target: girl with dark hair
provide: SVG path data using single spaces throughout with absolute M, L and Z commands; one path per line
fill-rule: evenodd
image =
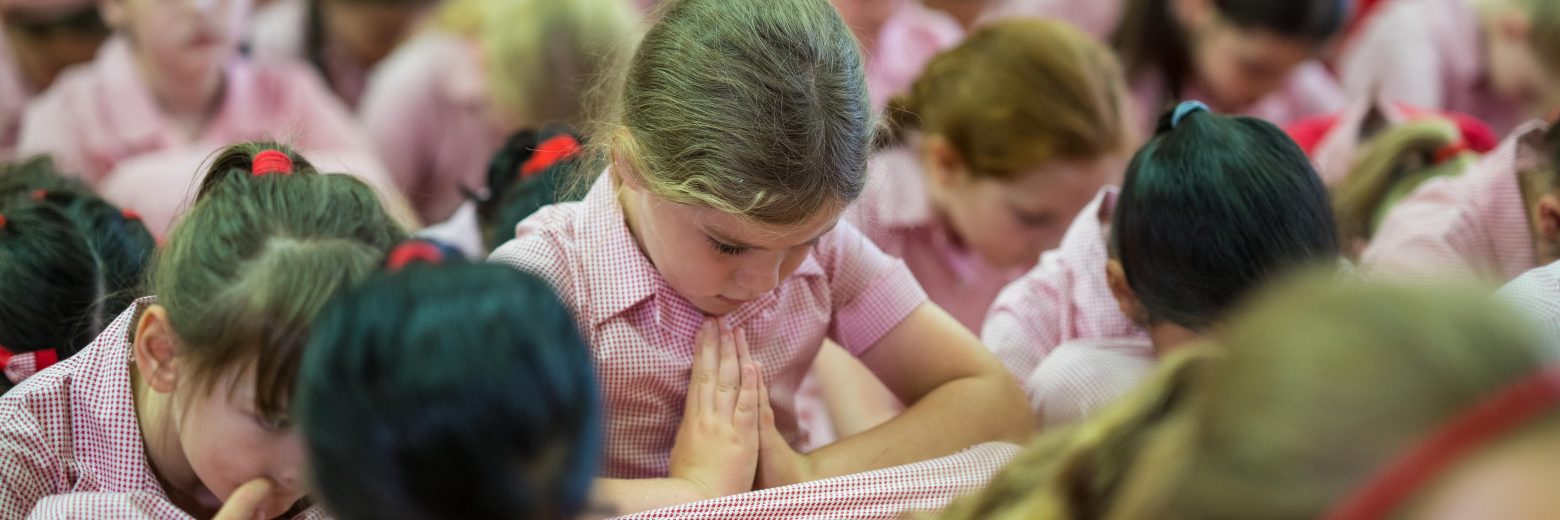
M 985 340 L 1016 376 L 1027 381 L 1032 405 L 1050 424 L 1080 420 L 1135 385 L 1159 355 L 1201 338 L 1254 289 L 1276 276 L 1299 267 L 1337 262 L 1340 257 L 1335 225 L 1326 189 L 1299 148 L 1276 126 L 1254 118 L 1214 115 L 1198 102 L 1186 102 L 1162 118 L 1158 134 L 1134 156 L 1119 195 L 1107 191 L 1110 225 L 1107 239 L 1096 233 L 1096 255 L 1068 255 L 1068 246 L 1003 291 L 985 325 Z M 1089 288 L 1093 299 L 1076 302 L 1067 296 L 1079 281 L 1105 286 Z M 1100 205 L 1080 216 L 1076 229 L 1099 225 Z M 1071 314 L 1055 310 L 1085 308 L 1091 313 L 1084 321 L 1058 322 Z M 1103 277 L 1078 278 L 1075 269 L 1098 272 Z M 1100 300 L 1101 293 L 1110 293 L 1114 304 Z
M 41 159 L 0 170 L 0 365 L 6 376 L 0 383 L 2 391 L 85 347 L 114 317 L 128 307 L 156 245 L 135 213 L 121 210 L 82 190 L 78 184 L 54 175 L 49 160 Z

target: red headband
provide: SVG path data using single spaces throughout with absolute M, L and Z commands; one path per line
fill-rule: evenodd
M 522 179 L 531 176 L 552 166 L 561 161 L 566 160 L 578 154 L 582 146 L 575 137 L 569 134 L 560 134 L 548 139 L 537 146 L 530 157 L 521 166 L 520 175 Z
M 392 250 L 386 262 L 386 269 L 390 272 L 397 272 L 409 265 L 418 262 L 434 264 L 441 264 L 444 260 L 444 253 L 436 245 L 423 241 L 412 241 L 401 244 Z
M 1520 426 L 1537 416 L 1560 407 L 1560 366 L 1553 366 L 1506 387 L 1455 418 L 1381 470 L 1345 500 L 1339 502 L 1325 518 L 1329 520 L 1369 520 L 1385 518 L 1441 473 L 1481 446 Z
M 4 346 L 0 346 L 0 368 L 4 373 L 6 378 L 13 384 L 18 384 L 27 378 L 57 363 L 59 354 L 53 349 L 45 349 L 37 351 L 14 354 Z
M 271 148 L 258 153 L 253 157 L 251 171 L 254 176 L 261 176 L 272 174 L 290 175 L 293 171 L 293 162 L 285 153 Z

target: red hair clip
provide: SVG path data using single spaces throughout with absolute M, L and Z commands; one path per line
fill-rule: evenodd
M 531 156 L 521 166 L 520 175 L 522 179 L 529 177 L 550 167 L 561 161 L 566 160 L 578 154 L 582 146 L 572 134 L 560 134 L 548 139 L 538 145 Z
M 57 363 L 59 354 L 53 349 L 45 349 L 37 351 L 14 354 L 3 346 L 0 346 L 0 369 L 12 384 L 18 384 L 27 378 Z
M 132 221 L 137 221 L 141 220 L 141 216 L 135 211 L 130 209 L 123 209 L 121 212 L 124 219 Z
M 257 177 L 272 174 L 290 175 L 293 171 L 293 163 L 289 155 L 277 150 L 269 149 L 257 153 L 252 160 L 252 165 L 251 169 L 252 175 Z
M 443 263 L 445 255 L 438 247 L 433 244 L 423 241 L 412 241 L 401 244 L 392 250 L 386 262 L 386 269 L 390 272 L 398 272 L 413 263 L 422 263 L 439 264 Z
M 1480 447 L 1542 415 L 1560 408 L 1560 366 L 1552 366 L 1500 390 L 1451 420 L 1386 465 L 1345 499 L 1337 503 L 1325 518 L 1329 520 L 1371 520 L 1388 517 L 1440 474 Z

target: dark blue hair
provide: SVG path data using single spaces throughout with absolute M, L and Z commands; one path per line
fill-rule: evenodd
M 433 265 L 413 262 L 395 273 L 382 273 L 334 300 L 317 320 L 302 364 L 295 408 L 302 432 L 306 435 L 317 488 L 332 512 L 342 519 L 455 518 L 572 518 L 583 509 L 600 458 L 599 407 L 592 360 L 571 316 L 547 284 L 535 277 L 500 265 L 482 264 Z
M 560 136 L 569 136 L 583 145 L 585 138 L 562 126 L 549 126 L 539 131 L 529 129 L 521 130 L 511 136 L 489 163 L 487 182 L 488 195 L 477 203 L 477 214 L 483 239 L 491 250 L 514 238 L 517 224 L 543 207 L 556 203 L 577 200 L 583 196 L 583 190 L 571 189 L 574 170 L 582 165 L 585 153 L 561 159 L 530 175 L 521 175 L 523 170 L 542 143 Z
M 1279 128 L 1258 118 L 1221 116 L 1203 110 L 1182 110 L 1178 119 L 1174 110 L 1162 117 L 1159 132 L 1132 158 L 1113 218 L 1111 234 L 1112 251 L 1121 262 L 1129 284 L 1151 319 L 1165 320 L 1197 331 L 1218 320 L 1237 302 L 1259 284 L 1294 267 L 1339 260 L 1338 238 L 1326 188 L 1299 147 Z

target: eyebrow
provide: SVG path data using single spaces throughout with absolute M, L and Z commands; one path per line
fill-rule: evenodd
M 746 243 L 742 241 L 733 239 L 713 228 L 704 228 L 703 231 L 709 236 L 717 241 L 733 247 L 749 249 L 769 250 L 769 249 Z M 838 225 L 840 221 L 836 220 L 833 224 L 819 233 L 811 239 L 805 242 L 809 244 L 819 241 L 822 237 L 835 229 Z

